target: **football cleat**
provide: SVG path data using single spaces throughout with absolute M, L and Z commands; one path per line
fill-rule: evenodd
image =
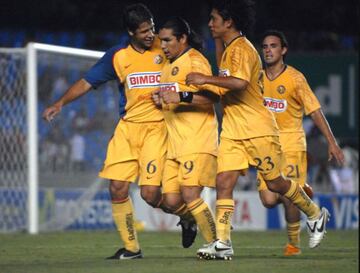
M 182 244 L 184 248 L 188 248 L 192 245 L 195 240 L 197 233 L 197 225 L 195 221 L 193 220 L 188 220 L 182 219 L 178 222 L 177 226 L 179 226 L 180 225 L 182 229 Z
M 217 240 L 205 245 L 197 251 L 197 255 L 198 259 L 203 259 L 210 260 L 217 259 L 228 260 L 232 260 L 234 253 L 232 246 L 231 241 L 226 241 Z
M 302 253 L 300 248 L 292 245 L 291 244 L 287 244 L 284 249 L 284 256 L 288 256 L 286 257 L 300 255 Z
M 315 220 L 307 220 L 307 228 L 309 236 L 309 246 L 310 248 L 314 248 L 318 246 L 323 238 L 326 232 L 326 225 L 330 218 L 330 214 L 327 209 L 323 207 L 321 210 L 320 216 Z
M 143 258 L 143 256 L 141 250 L 140 250 L 137 252 L 132 252 L 124 248 L 120 248 L 114 255 L 106 258 L 107 259 L 112 259 L 123 260 L 134 259 Z

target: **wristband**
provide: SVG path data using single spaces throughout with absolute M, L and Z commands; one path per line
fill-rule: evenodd
M 182 102 L 191 103 L 193 99 L 193 93 L 191 92 L 179 92 L 180 102 Z

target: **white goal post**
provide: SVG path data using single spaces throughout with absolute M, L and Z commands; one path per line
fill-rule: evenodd
M 38 205 L 38 194 L 39 190 L 38 183 L 38 142 L 37 135 L 38 131 L 37 124 L 37 96 L 38 92 L 37 87 L 37 54 L 39 51 L 43 51 L 76 56 L 83 56 L 98 59 L 103 56 L 104 52 L 59 46 L 51 45 L 40 43 L 29 43 L 27 47 L 27 97 L 28 101 L 27 106 L 28 138 L 28 183 L 29 187 L 28 192 L 28 232 L 31 234 L 36 234 L 39 232 Z

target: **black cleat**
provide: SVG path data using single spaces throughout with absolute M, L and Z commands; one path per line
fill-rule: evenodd
M 124 248 L 120 248 L 114 255 L 106 258 L 107 259 L 114 259 L 121 260 L 134 259 L 143 258 L 143 256 L 141 250 L 140 250 L 137 252 L 132 252 Z
M 184 248 L 188 248 L 192 245 L 195 240 L 197 233 L 197 225 L 195 221 L 193 220 L 188 220 L 182 219 L 178 222 L 177 226 L 181 225 L 182 231 L 182 244 Z

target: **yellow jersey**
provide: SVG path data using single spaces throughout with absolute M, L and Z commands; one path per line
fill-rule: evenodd
M 247 88 L 241 91 L 237 90 L 221 89 L 221 99 L 224 109 L 221 136 L 231 139 L 246 139 L 264 136 L 278 135 L 278 129 L 273 114 L 265 107 L 262 92 L 262 82 L 261 59 L 253 45 L 244 37 L 239 37 L 235 39 L 226 47 L 222 57 L 219 69 L 219 76 L 225 77 L 230 76 L 238 78 L 248 82 Z
M 217 155 L 218 141 L 218 124 L 213 104 L 194 105 L 182 102 L 178 104 L 163 105 L 163 111 L 168 132 L 168 151 L 167 158 L 172 159 L 189 154 L 202 153 Z M 189 92 L 198 92 L 200 87 L 193 85 L 186 85 L 185 80 L 188 73 L 193 72 L 200 72 L 208 75 L 212 75 L 210 64 L 204 56 L 197 50 L 190 48 L 175 60 L 173 62 L 167 61 L 163 68 L 160 81 L 161 82 L 160 89 L 165 90 L 174 90 L 178 92 L 182 91 Z M 208 89 L 218 94 L 217 87 L 210 85 L 202 85 L 200 90 Z
M 165 61 L 165 57 L 160 47 L 160 42 L 158 38 L 155 38 L 154 45 L 143 53 L 141 53 L 136 50 L 130 45 L 127 47 L 116 52 L 113 58 L 113 66 L 121 84 L 124 84 L 126 102 L 125 107 L 126 114 L 122 117 L 125 120 L 133 122 L 141 122 L 158 121 L 163 120 L 163 113 L 153 104 L 151 97 L 152 92 L 159 87 L 161 71 Z
M 264 81 L 264 97 L 266 102 L 266 106 L 274 113 L 280 132 L 280 142 L 284 151 L 306 151 L 306 139 L 303 127 L 303 114 L 307 115 L 321 108 L 320 103 L 312 91 L 302 73 L 292 67 L 287 65 L 282 73 L 271 81 L 265 74 Z

